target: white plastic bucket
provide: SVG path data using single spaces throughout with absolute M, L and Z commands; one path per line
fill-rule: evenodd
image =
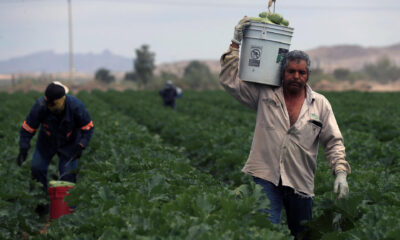
M 253 82 L 275 86 L 280 86 L 281 82 L 279 78 L 279 71 L 281 59 L 289 50 L 290 44 L 294 29 L 289 27 L 273 24 L 252 21 L 250 26 L 245 29 L 242 44 L 240 56 L 239 78 L 245 81 Z

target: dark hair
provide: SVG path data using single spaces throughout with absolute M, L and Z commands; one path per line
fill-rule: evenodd
M 47 87 L 45 91 L 45 95 L 46 97 L 48 102 L 53 102 L 53 101 L 62 97 L 66 94 L 64 87 L 63 87 L 59 85 L 54 83 L 50 83 Z
M 284 56 L 280 64 L 280 77 L 281 81 L 283 81 L 284 75 L 284 73 L 290 61 L 301 60 L 307 61 L 306 62 L 307 68 L 307 72 L 310 73 L 310 69 L 311 63 L 310 59 L 307 53 L 303 51 L 299 50 L 293 50 L 284 55 Z

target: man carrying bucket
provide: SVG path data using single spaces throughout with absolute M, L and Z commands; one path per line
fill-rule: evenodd
M 45 96 L 38 99 L 31 109 L 29 114 L 23 123 L 20 132 L 20 151 L 17 160 L 17 164 L 21 166 L 26 159 L 30 145 L 30 141 L 41 124 L 41 126 L 31 164 L 31 169 L 32 177 L 43 184 L 43 187 L 46 193 L 48 188 L 47 171 L 50 163 L 54 155 L 58 154 L 59 160 L 58 168 L 61 180 L 76 183 L 76 174 L 73 170 L 77 168 L 77 162 L 81 155 L 83 150 L 87 147 L 93 133 L 94 127 L 88 112 L 81 101 L 74 97 L 67 95 L 69 89 L 59 82 L 52 82 L 47 87 L 45 91 Z
M 345 149 L 342 136 L 333 113 L 330 103 L 324 96 L 313 91 L 307 83 L 310 71 L 310 59 L 304 51 L 291 51 L 284 56 L 280 64 L 280 72 L 281 86 L 275 87 L 241 80 L 238 76 L 239 55 L 238 51 L 243 35 L 243 28 L 250 25 L 250 19 L 245 17 L 236 25 L 233 39 L 228 51 L 222 54 L 221 61 L 220 84 L 236 99 L 247 106 L 257 111 L 256 125 L 250 153 L 242 172 L 251 175 L 256 183 L 261 185 L 270 202 L 270 207 L 267 211 L 271 222 L 277 224 L 281 223 L 281 211 L 284 206 L 286 213 L 288 226 L 295 239 L 308 239 L 305 235 L 305 229 L 300 223 L 305 220 L 311 220 L 314 191 L 314 179 L 317 163 L 318 143 L 322 144 L 325 150 L 325 155 L 336 178 L 334 182 L 334 192 L 339 193 L 338 198 L 343 198 L 348 194 L 349 190 L 346 177 L 350 172 L 350 167 L 345 158 Z

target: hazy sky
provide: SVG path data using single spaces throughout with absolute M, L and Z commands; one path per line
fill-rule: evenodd
M 96 0 L 72 0 L 72 6 L 74 53 L 99 53 L 106 49 L 116 54 L 133 58 L 135 54 L 135 49 L 144 44 L 150 45 L 150 50 L 155 51 L 157 63 L 193 59 L 218 59 L 220 55 L 229 46 L 235 24 L 245 15 L 256 16 L 267 8 L 267 0 Z M 367 47 L 372 46 L 386 46 L 400 42 L 400 0 L 353 0 L 349 1 L 317 0 L 277 0 L 276 11 L 290 21 L 290 26 L 294 28 L 291 49 L 307 50 L 319 46 L 329 46 L 339 44 L 356 44 Z M 0 61 L 44 50 L 53 50 L 57 53 L 68 53 L 68 7 L 67 0 L 0 0 Z

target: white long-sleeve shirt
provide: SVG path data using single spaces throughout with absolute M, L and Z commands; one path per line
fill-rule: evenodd
M 246 163 L 242 170 L 245 173 L 271 182 L 277 186 L 282 179 L 282 185 L 291 187 L 296 191 L 314 197 L 314 177 L 317 165 L 317 157 L 319 142 L 325 148 L 325 155 L 333 172 L 345 171 L 350 175 L 350 167 L 345 158 L 345 149 L 343 139 L 330 104 L 324 96 L 315 92 L 307 85 L 306 90 L 306 97 L 297 120 L 291 127 L 282 87 L 274 87 L 240 80 L 238 76 L 238 68 L 239 58 L 237 49 L 231 48 L 221 56 L 221 64 L 220 83 L 233 97 L 250 108 L 257 111 L 256 125 L 251 150 Z

